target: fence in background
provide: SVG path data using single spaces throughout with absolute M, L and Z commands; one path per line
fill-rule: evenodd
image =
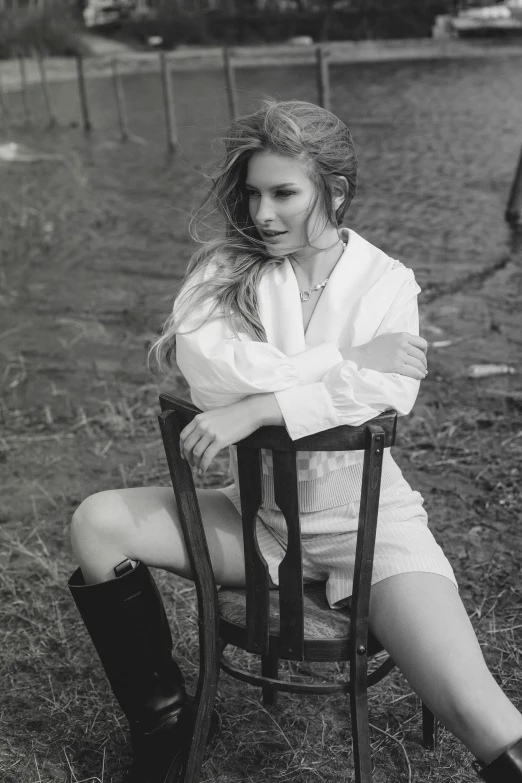
M 281 65 L 282 69 L 302 64 L 316 64 L 317 104 L 331 111 L 330 64 L 336 63 L 335 52 L 333 58 L 330 46 L 320 44 L 313 47 L 307 47 L 306 52 L 295 61 L 288 61 Z M 165 52 L 159 52 L 159 70 L 162 86 L 162 96 L 165 125 L 166 150 L 169 156 L 174 154 L 178 146 L 176 116 L 171 77 L 172 64 Z M 111 63 L 111 72 L 121 141 L 138 140 L 132 133 L 129 124 L 122 79 L 118 59 L 114 58 Z M 224 73 L 229 114 L 231 121 L 239 115 L 236 70 L 238 63 L 233 49 L 225 47 L 221 51 L 221 63 Z M 505 213 L 505 219 L 512 227 L 521 223 L 522 199 L 522 149 L 512 184 Z M 76 71 L 83 130 L 88 133 L 94 129 L 90 112 L 83 57 L 79 55 L 76 59 Z M 39 81 L 50 128 L 58 123 L 48 85 L 45 60 L 35 53 L 34 58 L 38 66 Z M 24 116 L 27 123 L 31 122 L 25 57 L 19 57 L 19 65 L 21 98 Z M 9 109 L 0 81 L 0 117 L 7 126 L 9 118 Z M 240 61 L 240 67 L 259 67 L 264 61 L 257 62 L 254 57 L 245 62 L 244 55 Z
M 169 154 L 175 153 L 177 145 L 177 135 L 175 109 L 171 79 L 171 63 L 166 52 L 159 52 L 159 72 L 162 84 L 163 103 L 166 131 L 166 146 Z M 330 83 L 329 70 L 330 52 L 324 47 L 318 44 L 310 53 L 305 62 L 316 63 L 318 104 L 330 110 Z M 224 72 L 230 119 L 235 119 L 239 114 L 236 83 L 236 71 L 237 65 L 233 50 L 226 47 L 222 49 L 222 65 Z M 132 137 L 129 127 L 125 101 L 125 97 L 118 59 L 114 58 L 111 63 L 111 72 L 122 142 Z M 83 57 L 79 55 L 76 59 L 76 73 L 83 128 L 86 133 L 94 129 L 89 105 Z M 34 58 L 38 65 L 39 80 L 50 125 L 54 125 L 57 121 L 49 91 L 45 60 L 35 53 Z M 28 96 L 28 82 L 26 72 L 26 59 L 19 56 L 20 92 L 26 122 L 31 120 Z M 0 83 L 0 112 L 6 120 L 9 111 Z M 285 63 L 284 68 L 295 65 L 291 62 Z M 300 58 L 296 64 L 302 64 L 304 59 Z M 250 65 L 256 65 L 255 59 Z

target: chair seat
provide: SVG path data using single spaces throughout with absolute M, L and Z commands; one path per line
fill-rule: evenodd
M 316 649 L 319 642 L 322 647 L 329 642 L 333 643 L 338 651 L 340 647 L 344 650 L 343 658 L 348 658 L 348 647 L 351 635 L 350 607 L 332 610 L 329 606 L 326 596 L 326 582 L 305 584 L 303 594 L 305 647 Z M 246 590 L 238 588 L 220 588 L 218 595 L 219 611 L 222 631 L 224 625 L 244 629 L 246 635 Z M 269 591 L 270 614 L 269 633 L 271 641 L 280 637 L 279 589 Z M 372 655 L 384 649 L 370 633 L 368 641 L 368 653 Z M 241 641 L 242 635 L 236 633 L 229 641 L 238 646 L 242 646 Z M 219 633 L 224 638 L 228 638 L 229 633 Z

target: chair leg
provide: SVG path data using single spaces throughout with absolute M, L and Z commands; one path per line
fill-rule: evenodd
M 278 679 L 279 660 L 277 656 L 269 654 L 261 657 L 262 676 L 269 677 L 272 679 Z M 276 689 L 269 685 L 267 685 L 262 687 L 263 701 L 263 706 L 276 706 L 278 693 Z
M 183 783 L 199 783 L 202 765 L 208 738 L 217 690 L 220 669 L 219 664 L 219 658 L 216 650 L 200 671 L 200 678 L 198 684 L 198 689 L 196 697 L 198 704 L 191 744 L 183 779 Z
M 436 718 L 426 705 L 422 702 L 423 741 L 424 745 L 431 750 L 435 750 L 437 746 L 437 734 L 438 724 Z
M 351 666 L 350 677 L 352 684 L 350 692 L 350 698 L 354 765 L 355 777 L 355 783 L 373 783 L 372 771 L 370 736 L 366 677 L 366 670 L 361 670 L 361 665 L 366 666 L 366 661 L 357 661 Z

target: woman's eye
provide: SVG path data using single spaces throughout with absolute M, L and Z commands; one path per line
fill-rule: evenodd
M 282 190 L 276 192 L 276 196 L 286 198 L 291 196 L 295 194 L 294 191 Z M 254 191 L 247 190 L 247 194 L 248 198 L 260 197 L 258 192 Z

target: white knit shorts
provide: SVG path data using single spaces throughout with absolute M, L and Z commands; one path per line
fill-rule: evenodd
M 424 500 L 419 492 L 413 491 L 406 479 L 402 478 L 390 487 L 381 491 L 377 527 L 372 578 L 372 585 L 390 576 L 408 572 L 427 572 L 439 574 L 450 579 L 458 591 L 458 585 L 451 565 L 429 529 L 426 511 L 422 508 Z M 302 529 L 313 527 L 317 530 L 317 523 L 324 523 L 325 533 L 308 535 L 302 533 L 303 578 L 305 582 L 326 581 L 326 596 L 331 608 L 341 608 L 352 594 L 359 508 L 359 501 L 328 509 L 300 514 Z M 268 565 L 270 576 L 274 584 L 278 586 L 278 567 L 286 551 L 286 524 L 281 511 L 262 507 L 258 513 L 256 528 L 259 547 Z M 236 484 L 220 489 L 241 513 L 240 497 Z M 329 524 L 337 529 L 344 519 L 348 530 L 343 533 L 327 534 Z

